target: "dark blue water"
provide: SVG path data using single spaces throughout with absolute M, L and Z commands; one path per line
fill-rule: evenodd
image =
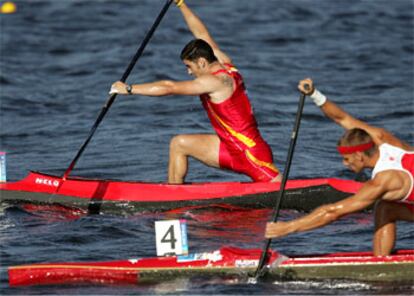
M 277 165 L 283 169 L 299 96 L 296 86 L 300 79 L 311 76 L 321 90 L 352 114 L 375 125 L 384 127 L 412 145 L 414 141 L 414 2 L 410 0 L 383 1 L 329 0 L 256 1 L 211 1 L 188 1 L 206 23 L 223 50 L 229 54 L 244 76 L 262 133 L 273 149 Z M 126 1 L 39 0 L 35 1 L 16 1 L 18 12 L 11 15 L 1 15 L 0 80 L 0 151 L 7 151 L 8 179 L 22 179 L 30 169 L 62 174 L 84 140 L 106 99 L 111 83 L 119 79 L 164 3 L 156 0 Z M 155 255 L 154 221 L 166 218 L 187 218 L 189 225 L 190 251 L 196 252 L 215 249 L 227 244 L 243 247 L 261 248 L 264 224 L 270 217 L 269 211 L 228 212 L 220 210 L 169 215 L 158 213 L 119 217 L 101 215 L 72 219 L 62 214 L 46 212 L 34 215 L 13 207 L 3 207 L 0 214 L 1 252 L 0 294 L 202 294 L 343 295 L 412 294 L 414 287 L 395 284 L 367 284 L 360 282 L 297 282 L 229 283 L 219 279 L 203 279 L 146 287 L 44 287 L 12 289 L 8 287 L 6 266 L 36 262 L 108 260 Z M 119 96 L 72 174 L 77 175 L 128 180 L 165 181 L 170 137 L 179 133 L 208 133 L 212 131 L 197 98 L 183 97 L 151 98 Z M 291 171 L 291 178 L 333 177 L 354 178 L 342 166 L 334 144 L 343 131 L 324 117 L 312 103 L 307 101 Z M 284 253 L 295 254 L 370 250 L 373 227 L 371 213 L 353 214 L 322 229 L 274 240 L 272 247 Z M 177 9 L 172 6 L 128 81 L 137 83 L 161 79 L 188 79 L 185 68 L 179 59 L 179 51 L 191 38 Z M 249 180 L 242 176 L 205 167 L 192 161 L 187 181 Z M 413 224 L 399 223 L 397 248 L 412 248 L 414 241 Z M 283 210 L 281 219 L 291 219 L 302 214 Z

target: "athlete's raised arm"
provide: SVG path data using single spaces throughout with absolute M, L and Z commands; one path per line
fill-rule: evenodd
M 175 0 L 176 5 L 178 6 L 185 20 L 190 31 L 191 31 L 195 38 L 202 39 L 208 43 L 212 48 L 214 52 L 215 56 L 216 56 L 220 63 L 227 63 L 231 64 L 232 62 L 230 58 L 223 52 L 222 52 L 217 44 L 211 36 L 207 28 L 201 20 L 186 4 L 183 0 Z
M 389 132 L 387 130 L 370 125 L 354 117 L 345 111 L 336 104 L 330 100 L 318 90 L 314 86 L 312 79 L 308 78 L 300 81 L 298 87 L 301 92 L 309 96 L 313 101 L 322 111 L 326 116 L 342 127 L 347 130 L 357 128 L 365 130 L 372 138 L 376 145 L 380 145 L 385 142 L 402 147 L 404 147 L 408 144 L 402 142 Z

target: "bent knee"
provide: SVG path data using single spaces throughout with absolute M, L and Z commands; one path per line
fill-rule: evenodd
M 383 200 L 379 200 L 375 205 L 375 211 L 378 212 L 387 212 L 385 211 L 390 210 L 391 204 L 388 202 Z
M 414 221 L 413 214 L 408 207 L 401 203 L 381 200 L 376 203 L 375 208 L 375 218 L 377 222 L 387 223 L 392 222 L 396 222 L 394 221 L 401 220 Z
M 375 215 L 376 219 L 385 219 L 390 221 L 395 220 L 395 207 L 398 206 L 395 202 L 390 202 L 381 200 L 376 203 L 375 208 Z
M 185 149 L 188 145 L 188 141 L 186 136 L 184 135 L 177 135 L 173 137 L 170 142 L 170 150 L 181 150 Z

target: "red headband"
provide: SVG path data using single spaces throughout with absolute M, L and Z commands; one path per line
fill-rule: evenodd
M 372 142 L 368 142 L 368 143 L 352 146 L 337 146 L 337 149 L 339 153 L 343 155 L 346 154 L 351 154 L 357 152 L 362 152 L 368 150 L 374 146 L 374 143 Z

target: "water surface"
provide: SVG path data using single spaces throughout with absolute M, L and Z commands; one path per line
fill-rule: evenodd
M 262 134 L 272 147 L 277 165 L 283 169 L 299 96 L 296 82 L 305 77 L 313 77 L 318 88 L 356 117 L 387 129 L 413 146 L 414 106 L 414 3 L 410 0 L 385 1 L 329 0 L 254 1 L 187 1 L 203 19 L 224 51 L 230 55 L 244 77 Z M 152 0 L 126 1 L 39 0 L 35 1 L 15 1 L 19 10 L 13 15 L 1 15 L 0 78 L 0 150 L 7 152 L 9 180 L 22 179 L 30 169 L 62 174 L 83 142 L 106 99 L 110 84 L 119 79 L 164 3 Z M 155 255 L 154 221 L 172 217 L 163 213 L 149 213 L 123 217 L 100 215 L 74 219 L 62 214 L 46 212 L 34 215 L 15 207 L 3 207 L 0 216 L 1 257 L 0 286 L 2 294 L 201 294 L 346 295 L 413 294 L 413 286 L 336 281 L 322 282 L 261 282 L 255 285 L 244 283 L 229 283 L 219 279 L 184 280 L 159 286 L 105 287 L 78 286 L 64 287 L 8 288 L 6 266 L 38 262 L 111 260 Z M 152 98 L 135 96 L 117 98 L 72 174 L 81 176 L 159 182 L 165 181 L 170 137 L 180 133 L 212 133 L 211 128 L 197 98 L 185 97 Z M 249 248 L 261 248 L 264 225 L 270 216 L 269 211 L 226 211 L 211 208 L 210 212 L 184 212 L 171 216 L 188 220 L 190 252 L 209 251 L 227 245 Z M 307 102 L 291 170 L 291 178 L 335 177 L 353 179 L 353 175 L 343 167 L 334 147 L 343 130 L 325 118 L 311 102 Z M 286 254 L 320 253 L 370 250 L 373 229 L 372 214 L 359 212 L 321 229 L 272 241 L 272 247 Z M 133 83 L 164 79 L 189 79 L 179 58 L 180 50 L 191 38 L 178 10 L 172 6 L 128 80 Z M 188 182 L 247 180 L 244 176 L 208 168 L 191 160 Z M 414 240 L 411 223 L 399 223 L 397 248 L 412 248 Z M 302 215 L 292 211 L 282 211 L 280 219 L 290 219 Z

